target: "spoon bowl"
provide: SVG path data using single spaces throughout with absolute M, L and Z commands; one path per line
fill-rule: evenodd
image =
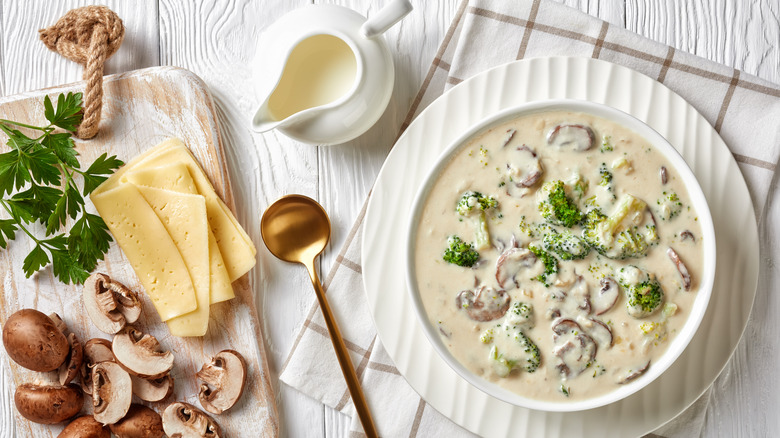
M 261 220 L 261 232 L 263 240 L 271 253 L 278 258 L 287 262 L 300 263 L 311 261 L 324 250 L 329 240 L 331 229 L 329 218 L 320 204 L 310 198 L 300 195 L 288 195 L 280 199 L 267 208 Z

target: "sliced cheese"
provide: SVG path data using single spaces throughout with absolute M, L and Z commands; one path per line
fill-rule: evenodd
M 251 269 L 255 264 L 256 249 L 250 238 L 239 224 L 230 210 L 222 201 L 216 193 L 208 178 L 185 145 L 179 139 L 172 139 L 162 143 L 151 150 L 134 159 L 104 182 L 96 191 L 109 189 L 121 183 L 123 176 L 132 170 L 138 170 L 178 163 L 185 163 L 195 183 L 198 193 L 205 197 L 209 224 L 215 236 L 231 281 L 235 281 Z
M 121 183 L 129 182 L 139 186 L 144 186 L 162 188 L 180 193 L 195 194 L 199 194 L 186 164 L 182 162 L 178 162 L 156 167 L 144 167 L 136 169 L 131 169 L 120 178 Z
M 217 241 L 211 229 L 209 229 L 209 250 L 211 274 L 210 279 L 210 303 L 212 304 L 229 300 L 235 297 L 231 282 L 222 256 L 218 246 Z
M 198 307 L 195 291 L 185 263 L 180 252 L 157 215 L 134 185 L 126 184 L 92 195 L 91 199 L 98 212 L 103 219 L 135 271 L 157 311 L 162 321 L 192 312 Z
M 135 169 L 138 165 L 151 156 L 155 155 L 171 147 L 183 145 L 182 141 L 177 138 L 171 138 L 160 143 L 156 146 L 140 154 L 132 159 L 123 166 L 115 171 L 110 177 L 96 188 L 92 193 L 92 195 L 97 195 L 115 188 L 119 185 L 125 173 Z
M 163 166 L 146 168 L 128 171 L 121 180 L 138 186 L 153 187 L 188 194 L 198 194 L 197 189 L 188 169 L 184 163 L 179 162 Z M 211 304 L 228 300 L 235 297 L 222 255 L 212 230 L 208 228 L 209 239 L 210 297 Z
M 172 335 L 179 336 L 204 336 L 208 326 L 210 297 L 209 254 L 208 222 L 207 224 L 205 201 L 203 197 L 199 195 L 181 193 L 152 187 L 141 186 L 137 188 L 157 215 L 180 252 L 185 263 L 194 287 L 198 306 L 196 310 L 166 321 Z

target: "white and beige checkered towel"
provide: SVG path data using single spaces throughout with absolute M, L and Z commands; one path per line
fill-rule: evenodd
M 517 59 L 553 55 L 590 56 L 626 66 L 658 80 L 685 98 L 704 115 L 729 145 L 746 179 L 759 216 L 764 209 L 780 151 L 780 87 L 732 69 L 655 42 L 559 4 L 541 0 L 502 1 L 498 0 L 464 0 L 440 48 L 402 129 L 406 128 L 416 115 L 449 88 L 484 70 Z M 363 289 L 360 251 L 364 209 L 357 219 L 333 268 L 327 277 L 325 286 L 370 403 L 380 435 L 388 437 L 469 436 L 471 435 L 428 406 L 400 375 L 377 338 Z M 352 417 L 351 435 L 364 436 L 345 385 L 320 312 L 315 300 L 280 374 L 283 382 Z M 700 436 L 710 396 L 708 392 L 679 418 L 655 432 L 664 436 Z M 760 287 L 768 290 L 777 280 L 771 270 L 763 269 Z M 761 241 L 774 241 L 771 228 L 763 226 Z M 761 249 L 767 258 L 779 252 L 776 245 Z

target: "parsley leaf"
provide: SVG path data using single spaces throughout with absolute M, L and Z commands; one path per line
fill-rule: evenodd
M 34 273 L 49 263 L 49 258 L 39 242 L 35 247 L 27 256 L 24 260 L 23 265 L 23 271 L 28 278 Z
M 44 147 L 52 150 L 58 159 L 73 168 L 78 169 L 80 165 L 78 159 L 76 158 L 78 154 L 75 149 L 75 144 L 69 133 L 60 133 L 52 134 L 46 133 L 41 141 L 41 143 Z
M 17 229 L 16 221 L 12 219 L 2 219 L 0 222 L 0 248 L 6 249 L 7 245 L 7 240 L 13 240 L 15 237 L 15 233 Z
M 105 255 L 112 240 L 105 223 L 100 216 L 85 212 L 85 196 L 90 193 L 123 163 L 114 156 L 102 155 L 83 172 L 71 134 L 82 120 L 81 93 L 59 94 L 56 109 L 48 96 L 44 98 L 44 116 L 49 122 L 49 126 L 39 127 L 0 118 L 0 131 L 8 137 L 7 144 L 11 150 L 0 155 L 0 205 L 12 218 L 0 220 L 0 248 L 7 248 L 9 241 L 14 240 L 20 229 L 34 241 L 35 246 L 24 260 L 22 268 L 27 278 L 51 263 L 53 275 L 64 283 L 82 283 Z M 46 225 L 46 238 L 36 237 L 25 225 L 37 222 Z M 41 132 L 40 137 L 29 136 L 14 127 Z M 78 175 L 84 176 L 83 191 L 77 184 Z M 64 231 L 69 217 L 74 221 L 68 232 Z M 69 132 L 54 132 L 57 127 Z
M 45 95 L 44 102 L 44 106 L 45 110 L 44 114 L 46 118 L 52 125 L 57 126 L 69 132 L 75 132 L 78 124 L 81 123 L 83 115 L 81 105 L 82 93 L 68 93 L 67 95 L 59 94 L 56 111 L 53 107 L 49 97 Z
M 107 226 L 100 216 L 87 213 L 72 225 L 68 239 L 68 248 L 71 256 L 78 261 L 82 267 L 89 271 L 93 270 L 109 248 L 109 244 L 112 240 L 107 230 Z
M 73 283 L 80 284 L 84 282 L 89 277 L 89 272 L 80 265 L 77 261 L 73 259 L 67 251 L 63 250 L 54 250 L 52 253 L 52 266 L 54 275 L 58 277 L 63 282 L 67 284 Z
M 89 194 L 111 175 L 114 171 L 124 164 L 114 156 L 108 157 L 106 153 L 104 153 L 93 162 L 87 170 L 82 173 L 84 177 L 84 188 L 83 193 L 85 196 Z
M 0 154 L 0 192 L 4 195 L 22 187 L 27 183 L 31 181 L 30 171 L 27 167 L 23 165 L 20 151 L 16 149 L 6 153 Z

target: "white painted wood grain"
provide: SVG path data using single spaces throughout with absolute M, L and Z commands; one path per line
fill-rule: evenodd
M 626 0 L 626 28 L 652 39 L 674 47 L 744 71 L 774 82 L 780 82 L 780 0 Z
M 3 75 L 4 95 L 17 93 L 82 80 L 82 67 L 47 49 L 39 40 L 38 30 L 52 25 L 70 9 L 93 4 L 107 5 L 122 18 L 126 28 L 125 38 L 121 47 L 106 63 L 106 74 L 110 74 L 159 65 L 158 50 L 157 0 L 135 0 L 130 2 L 118 0 L 99 1 L 81 0 L 28 0 L 24 1 L 0 1 L 3 24 L 2 37 L 4 70 Z
M 621 0 L 552 0 L 571 7 L 580 11 L 597 17 L 610 23 L 621 27 L 625 27 L 625 2 Z

